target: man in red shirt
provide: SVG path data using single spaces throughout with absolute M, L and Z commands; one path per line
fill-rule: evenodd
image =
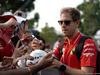
M 59 69 L 62 72 L 61 75 L 69 75 L 67 74 L 74 75 L 84 75 L 89 73 L 90 74 L 96 73 L 96 63 L 97 53 L 97 49 L 95 44 L 93 40 L 89 38 L 84 42 L 84 45 L 82 53 L 80 59 L 80 63 L 75 53 L 71 52 L 74 51 L 75 51 L 77 45 L 80 39 L 83 35 L 78 31 L 78 27 L 80 22 L 80 13 L 77 9 L 73 8 L 64 8 L 61 10 L 60 19 L 58 22 L 61 26 L 61 27 L 63 34 L 66 38 L 64 42 L 63 50 L 62 48 L 63 54 L 61 58 L 60 57 L 59 48 L 60 44 L 57 46 L 53 53 L 54 53 L 57 58 L 60 58 L 60 61 L 56 60 L 54 60 L 53 65 L 53 69 L 54 67 Z
M 94 74 L 95 75 L 96 73 L 96 65 L 97 53 L 97 49 L 95 44 L 93 40 L 89 38 L 85 40 L 82 52 L 80 58 L 80 62 L 78 59 L 75 53 L 72 52 L 75 51 L 77 45 L 80 39 L 83 35 L 78 31 L 78 27 L 80 22 L 80 13 L 77 9 L 73 8 L 63 8 L 61 11 L 60 16 L 60 20 L 58 22 L 61 26 L 61 27 L 63 34 L 66 38 L 64 42 L 64 45 L 62 49 L 63 53 L 61 57 L 62 58 L 60 58 L 60 54 L 59 49 L 61 43 L 59 43 L 55 50 L 53 52 L 58 59 L 59 57 L 60 59 L 61 60 L 59 61 L 55 59 L 52 63 L 53 63 L 52 66 L 48 67 L 51 68 L 56 68 L 60 70 L 61 71 L 61 75 L 81 75 L 92 74 L 90 75 Z M 37 43 L 33 41 L 33 43 L 31 44 L 35 45 L 33 46 L 38 48 L 40 47 L 36 47 L 40 45 L 37 44 L 39 44 L 37 40 Z
M 12 56 L 14 49 L 14 48 L 10 43 L 10 39 L 14 33 L 14 28 L 8 27 L 10 28 L 4 29 L 0 29 L 0 61 L 2 61 L 3 57 L 6 56 Z M 4 16 L 0 15 L 0 23 L 2 23 L 2 24 L 6 22 L 7 24 L 8 20 L 13 19 L 10 23 L 12 23 L 13 27 L 14 26 L 14 22 L 15 23 L 18 25 L 18 23 L 15 17 L 10 15 L 6 15 Z M 17 22 L 15 22 L 15 21 L 16 21 Z M 5 26 L 5 28 L 6 28 L 6 27 Z

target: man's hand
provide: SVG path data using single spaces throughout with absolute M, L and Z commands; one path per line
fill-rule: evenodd
M 27 51 L 27 46 L 22 45 L 21 47 L 19 47 L 20 40 L 18 42 L 14 51 L 13 56 L 12 57 L 16 58 L 22 56 L 23 54 L 25 54 L 25 51 Z M 18 48 L 19 47 L 19 48 Z
M 48 53 L 48 54 L 42 57 L 37 64 L 41 67 L 41 69 L 45 68 L 51 65 L 54 59 L 54 56 L 53 58 L 51 54 L 53 53 Z
M 13 64 L 13 58 L 11 57 L 4 57 L 2 62 L 0 62 L 0 70 L 7 70 L 11 68 L 12 68 Z
M 38 49 L 42 49 L 44 46 L 43 42 L 42 41 L 37 39 L 33 39 L 31 44 L 33 45 L 31 45 L 34 50 Z
M 48 67 L 44 69 L 50 69 L 55 68 L 59 69 L 60 67 L 63 63 L 62 63 L 56 59 L 54 59 L 52 63 L 49 67 Z
M 16 20 L 12 18 L 10 19 L 6 22 L 4 24 L 4 28 L 12 28 L 10 27 L 15 28 L 17 26 L 19 26 L 18 22 Z

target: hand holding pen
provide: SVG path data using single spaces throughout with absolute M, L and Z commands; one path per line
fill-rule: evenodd
M 43 42 L 41 42 L 43 41 L 38 39 L 33 35 L 32 34 L 33 39 L 31 43 L 31 45 L 34 50 L 38 49 L 42 49 L 44 46 Z

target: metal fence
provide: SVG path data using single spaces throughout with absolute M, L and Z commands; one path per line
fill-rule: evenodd
M 41 71 L 36 74 L 38 75 L 60 75 L 60 73 L 58 69 L 50 69 L 46 70 L 41 70 Z

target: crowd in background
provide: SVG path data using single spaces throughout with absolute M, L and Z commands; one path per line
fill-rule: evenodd
M 41 63 L 38 65 L 38 66 L 37 70 L 35 66 L 33 66 L 33 67 L 28 64 L 26 64 L 26 62 L 28 59 L 33 60 L 36 58 L 32 59 L 32 57 L 30 55 L 31 52 L 37 49 L 45 50 L 45 40 L 41 37 L 38 35 L 33 35 L 33 32 L 29 29 L 29 25 L 27 24 L 29 24 L 27 19 L 25 19 L 25 13 L 21 11 L 17 10 L 19 11 L 17 11 L 13 14 L 0 15 L 0 29 L 1 27 L 0 32 L 0 74 L 3 75 L 13 75 L 13 74 L 17 75 L 22 74 L 20 75 L 25 75 L 33 73 L 33 74 L 43 68 L 46 66 L 44 66 L 42 67 L 43 64 L 45 65 L 47 66 L 47 65 L 43 63 L 45 62 L 43 60 L 42 66 Z M 37 40 L 40 46 L 38 48 L 34 46 L 35 45 L 31 42 L 35 40 L 34 39 Z M 53 60 L 53 58 L 52 56 L 50 60 L 46 60 L 51 61 Z M 49 55 L 50 57 L 50 52 L 48 55 L 47 53 L 47 58 L 48 58 Z M 22 71 L 21 73 L 17 73 L 18 71 Z M 41 60 L 46 59 L 46 58 L 46 55 L 45 57 Z M 21 67 L 25 67 L 21 69 L 20 69 Z M 40 67 L 39 65 L 41 64 L 41 68 Z M 37 61 L 35 64 L 38 63 Z M 49 64 L 50 63 L 46 62 L 47 63 Z M 26 70 L 26 74 L 25 72 Z M 36 48 L 33 48 L 34 47 Z

